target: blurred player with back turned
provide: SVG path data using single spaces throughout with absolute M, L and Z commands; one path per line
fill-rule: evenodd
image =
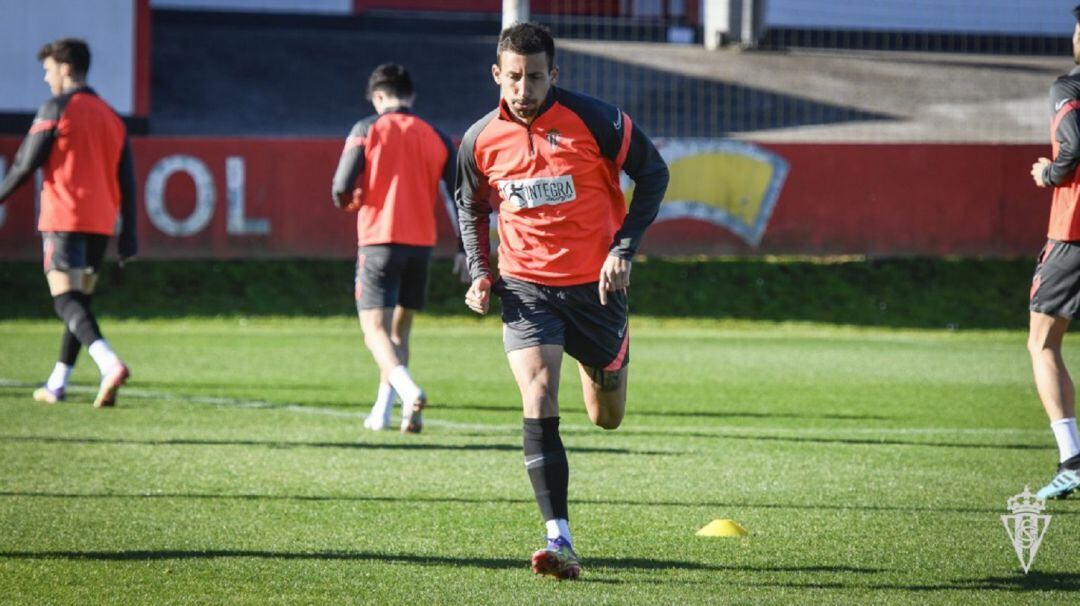
M 38 53 L 52 97 L 40 107 L 8 173 L 0 185 L 0 204 L 41 167 L 44 176 L 38 229 L 42 233 L 45 274 L 56 312 L 65 324 L 59 358 L 45 385 L 32 395 L 39 402 L 54 403 L 65 399 L 67 383 L 82 344 L 100 369 L 101 381 L 94 405 L 100 408 L 115 405 L 118 390 L 130 378 L 130 371 L 103 337 L 90 305 L 109 238 L 115 231 L 118 214 L 122 219 L 117 247 L 121 264 L 137 252 L 135 183 L 131 152 L 124 122 L 85 82 L 90 65 L 90 50 L 84 41 L 67 37 L 45 45 Z
M 364 424 L 367 429 L 380 430 L 389 425 L 394 401 L 399 396 L 402 402 L 401 432 L 418 433 L 422 428 L 422 413 L 428 398 L 409 372 L 409 339 L 415 313 L 423 307 L 426 297 L 429 262 L 436 239 L 436 216 L 441 198 L 440 179 L 449 186 L 453 182 L 454 156 L 450 139 L 410 111 L 415 99 L 412 78 L 403 66 L 390 63 L 378 66 L 370 76 L 367 94 L 377 113 L 356 123 L 348 136 L 332 184 L 332 200 L 337 207 L 357 212 L 358 247 L 355 282 L 355 300 L 366 345 L 380 369 L 380 384 L 376 399 Z M 459 251 L 453 268 L 465 279 L 464 255 Z
M 1028 348 L 1031 355 L 1036 386 L 1059 450 L 1059 464 L 1052 481 L 1037 492 L 1041 499 L 1066 497 L 1080 486 L 1080 440 L 1077 429 L 1075 406 L 1075 389 L 1062 355 L 1062 343 L 1071 321 L 1080 315 L 1080 176 L 1076 171 L 1080 158 L 1080 67 L 1075 67 L 1067 74 L 1057 79 L 1051 87 L 1050 96 L 1052 158 L 1040 158 L 1032 165 L 1031 174 L 1037 186 L 1053 188 L 1048 240 L 1040 254 L 1030 290 L 1030 325 Z M 1080 66 L 1080 5 L 1074 8 L 1073 59 Z
M 544 27 L 528 23 L 508 27 L 500 36 L 492 75 L 501 92 L 499 107 L 472 125 L 459 148 L 456 194 L 462 235 L 473 281 L 465 297 L 468 308 L 486 314 L 492 291 L 501 298 L 504 348 L 523 401 L 523 461 L 547 530 L 548 545 L 532 554 L 533 571 L 560 579 L 576 579 L 582 571 L 569 529 L 567 497 L 570 469 L 559 431 L 559 383 L 564 351 L 577 360 L 586 408 L 592 423 L 609 430 L 620 426 L 625 411 L 629 354 L 628 295 L 631 261 L 647 227 L 654 221 L 668 184 L 668 168 L 649 139 L 619 107 L 554 86 L 558 75 L 553 39 Z M 491 198 L 498 204 L 500 278 L 496 280 L 489 265 Z M 629 213 L 620 186 L 622 170 L 636 182 Z

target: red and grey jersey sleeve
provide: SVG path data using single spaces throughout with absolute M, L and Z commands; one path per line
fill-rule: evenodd
M 490 265 L 490 216 L 492 212 L 490 197 L 492 192 L 486 175 L 482 173 L 476 162 L 475 149 L 476 140 L 484 129 L 498 114 L 498 110 L 494 110 L 472 126 L 463 137 L 457 156 L 457 169 L 454 188 L 460 234 L 472 280 L 492 276 Z
M 669 180 L 668 167 L 651 141 L 638 125 L 632 124 L 629 117 L 624 115 L 624 129 L 631 129 L 622 168 L 635 183 L 634 196 L 630 203 L 629 210 L 621 228 L 615 233 L 609 254 L 628 260 L 631 259 L 639 247 L 646 228 L 655 220 L 666 191 Z
M 356 123 L 351 130 L 346 140 L 332 183 L 332 200 L 336 200 L 339 195 L 351 192 L 355 188 L 358 177 L 363 173 L 365 166 L 365 152 L 366 140 L 371 126 L 379 116 L 372 116 Z
M 19 148 L 9 171 L 0 184 L 0 203 L 9 196 L 20 186 L 39 168 L 45 164 L 52 150 L 53 144 L 57 136 L 59 121 L 70 95 L 62 95 L 51 99 L 40 107 L 26 137 Z
M 595 139 L 603 156 L 614 163 L 616 169 L 622 170 L 635 182 L 634 195 L 623 223 L 615 235 L 609 249 L 610 254 L 625 259 L 631 259 L 639 247 L 646 228 L 654 221 L 665 194 L 669 178 L 668 168 L 660 154 L 646 134 L 621 109 L 593 98 L 558 88 L 558 101 L 572 110 L 583 120 Z
M 1044 171 L 1043 178 L 1046 183 L 1053 185 L 1063 185 L 1071 180 L 1080 160 L 1080 101 L 1078 101 L 1078 82 L 1072 78 L 1063 76 L 1051 87 L 1050 98 L 1053 114 L 1053 136 L 1056 143 L 1057 152 L 1052 162 Z

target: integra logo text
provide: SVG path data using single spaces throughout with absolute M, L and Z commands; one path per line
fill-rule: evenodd
M 555 177 L 545 177 L 499 182 L 499 188 L 504 200 L 520 208 L 534 208 L 544 205 L 555 205 L 570 202 L 576 199 L 576 192 L 572 175 L 567 175 Z

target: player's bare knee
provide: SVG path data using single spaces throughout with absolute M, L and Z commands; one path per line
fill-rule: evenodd
M 558 406 L 558 402 L 557 393 L 546 385 L 544 385 L 534 382 L 530 387 L 527 398 L 542 410 L 549 410 Z
M 591 419 L 594 424 L 599 427 L 606 430 L 612 430 L 616 429 L 620 426 L 624 415 L 612 413 L 606 413 L 602 411 Z
M 369 314 L 361 312 L 360 317 L 360 323 L 361 329 L 365 336 L 374 335 L 390 338 L 381 320 L 381 317 L 376 314 Z
M 1055 353 L 1060 353 L 1060 343 L 1056 343 L 1052 342 L 1047 332 L 1041 331 L 1034 331 L 1028 334 L 1027 348 L 1029 352 L 1033 357 L 1042 355 L 1046 352 Z

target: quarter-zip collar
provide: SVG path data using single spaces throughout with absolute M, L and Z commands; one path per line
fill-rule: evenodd
M 557 86 L 551 86 L 543 103 L 542 103 L 536 116 L 530 124 L 524 123 L 513 114 L 504 100 L 500 100 L 499 109 L 499 118 L 503 120 L 514 122 L 528 129 L 535 122 L 549 109 L 554 105 L 557 95 Z

